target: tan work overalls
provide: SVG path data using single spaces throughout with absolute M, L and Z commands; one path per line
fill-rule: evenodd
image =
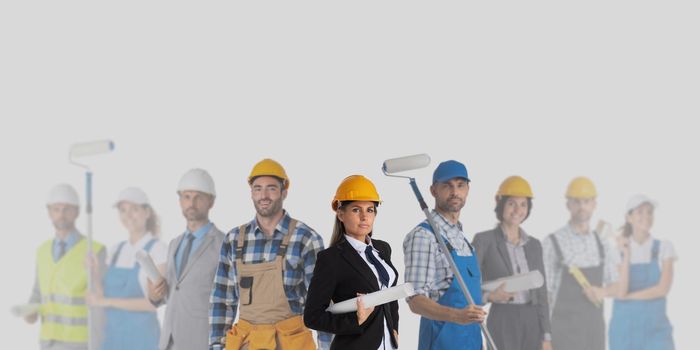
M 239 291 L 239 320 L 231 329 L 226 336 L 225 350 L 316 350 L 311 331 L 305 327 L 301 315 L 294 315 L 290 308 L 283 284 L 283 274 L 285 266 L 285 256 L 290 238 L 296 227 L 297 221 L 292 218 L 288 231 L 279 247 L 274 261 L 254 264 L 243 264 L 242 257 L 247 225 L 242 225 L 239 229 L 239 234 L 237 242 L 235 266 L 237 270 Z

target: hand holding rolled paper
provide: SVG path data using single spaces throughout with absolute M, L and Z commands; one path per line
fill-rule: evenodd
M 367 294 L 362 296 L 362 300 L 365 308 L 370 308 L 374 306 L 385 304 L 396 300 L 414 295 L 415 293 L 411 284 L 409 282 L 404 284 L 398 285 L 390 288 Z M 326 310 L 334 314 L 337 314 L 357 311 L 357 298 L 352 298 L 329 306 Z
M 138 250 L 135 255 L 136 259 L 141 266 L 141 267 L 146 273 L 148 277 L 154 284 L 161 280 L 163 277 L 158 270 L 155 264 L 152 259 L 148 254 L 148 253 L 142 250 Z
M 13 315 L 17 317 L 25 317 L 39 312 L 40 306 L 40 304 L 34 303 L 27 303 L 29 304 L 24 304 L 16 305 L 12 306 L 11 310 L 10 310 Z
M 486 291 L 493 292 L 497 290 L 501 285 L 505 283 L 503 290 L 509 293 L 513 293 L 538 288 L 544 284 L 544 278 L 539 270 L 535 270 L 526 273 L 514 275 L 482 283 L 482 289 Z

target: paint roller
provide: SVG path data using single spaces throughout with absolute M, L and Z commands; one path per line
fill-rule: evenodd
M 426 154 L 418 154 L 410 156 L 389 159 L 384 162 L 382 168 L 383 173 L 387 176 L 409 179 L 410 185 L 418 201 L 420 206 L 426 217 L 439 244 L 440 249 L 445 257 L 448 261 L 451 271 L 457 280 L 460 287 L 465 298 L 470 305 L 475 305 L 474 301 L 448 249 L 440 231 L 440 226 L 435 223 L 416 183 L 415 178 L 407 176 L 393 175 L 397 173 L 423 168 L 428 166 L 430 162 L 430 157 Z M 481 322 L 480 326 L 490 350 L 497 350 L 494 342 L 485 324 Z
M 74 158 L 79 158 L 107 153 L 114 150 L 114 143 L 110 140 L 100 140 L 96 141 L 73 144 L 70 148 L 69 153 L 69 162 L 86 170 L 85 174 L 86 184 L 86 204 L 87 236 L 87 247 L 89 256 L 93 256 L 92 243 L 92 172 L 87 164 L 77 162 Z M 96 349 L 95 339 L 92 335 L 92 331 L 93 317 L 91 308 L 88 308 L 88 350 Z M 91 271 L 87 275 L 88 290 L 93 292 L 93 281 Z
M 114 150 L 114 143 L 110 140 L 101 140 L 90 142 L 80 143 L 72 145 L 70 149 L 70 158 L 79 157 L 95 155 L 109 152 Z

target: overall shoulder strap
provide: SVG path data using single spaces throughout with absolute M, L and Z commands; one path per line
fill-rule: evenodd
M 552 234 L 551 237 L 556 256 L 557 254 L 558 260 L 560 265 L 564 266 L 564 256 L 557 238 L 555 234 Z
M 114 266 L 115 265 L 117 261 L 121 251 L 123 247 L 126 243 L 126 241 L 124 241 L 120 243 L 115 252 L 113 256 L 111 261 L 110 266 Z
M 605 255 L 604 247 L 600 239 L 598 234 L 594 231 L 592 234 L 594 235 L 597 245 L 599 254 L 600 264 L 601 265 L 605 264 L 604 263 Z
M 653 241 L 652 250 L 652 257 L 651 255 L 652 261 L 657 261 L 658 259 L 659 254 L 660 250 L 660 242 L 659 240 L 655 240 Z
M 238 234 L 237 243 L 235 251 L 236 255 L 236 261 L 241 262 L 242 262 L 242 252 L 244 244 L 246 234 L 249 226 L 248 224 L 244 224 L 244 225 L 239 226 L 239 230 Z

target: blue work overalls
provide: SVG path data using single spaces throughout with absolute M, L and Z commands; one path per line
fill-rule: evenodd
M 418 350 L 451 350 L 455 349 L 476 350 L 482 349 L 482 337 L 479 324 L 475 323 L 464 325 L 443 321 L 435 321 L 421 316 Z M 446 241 L 450 254 L 456 265 L 476 305 L 481 305 L 481 276 L 475 251 L 467 240 L 472 256 L 459 256 L 453 247 Z M 456 308 L 464 308 L 468 306 L 457 279 L 453 277 L 451 285 L 438 301 L 440 305 Z M 428 224 L 424 222 L 419 225 L 432 233 L 432 230 Z
M 105 308 L 106 319 L 104 339 L 102 347 L 103 350 L 156 350 L 158 346 L 158 341 L 160 334 L 160 326 L 155 311 L 131 311 L 114 308 Z M 138 279 L 141 264 L 135 263 L 133 268 L 121 268 L 115 266 L 122 248 L 126 242 L 122 242 L 118 247 L 103 281 L 104 294 L 105 298 L 145 298 Z M 157 240 L 152 238 L 143 249 L 148 253 Z
M 673 350 L 672 327 L 666 315 L 666 297 L 647 300 L 615 300 L 613 305 L 612 318 L 610 323 L 609 344 L 611 350 Z M 661 275 L 658 258 L 660 244 L 660 240 L 653 240 L 651 262 L 630 265 L 629 272 L 629 293 L 653 287 L 659 282 Z

